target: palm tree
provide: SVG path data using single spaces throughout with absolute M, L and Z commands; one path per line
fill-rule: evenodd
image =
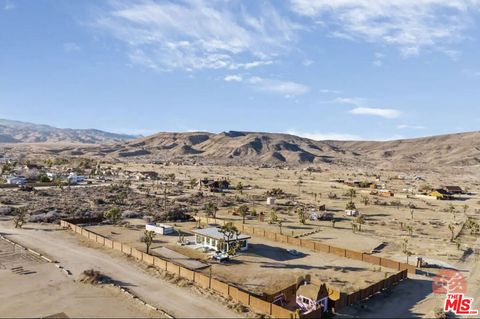
M 115 223 L 119 221 L 121 217 L 121 212 L 119 208 L 117 207 L 113 207 L 104 213 L 104 217 L 111 221 L 113 223 Z
M 26 221 L 26 209 L 24 208 L 18 208 L 17 211 L 17 213 L 13 220 L 16 229 L 17 228 L 22 228 Z
M 348 190 L 347 193 L 350 198 L 351 202 L 352 201 L 354 200 L 352 199 L 356 197 L 356 190 L 352 188 Z
M 236 190 L 241 194 L 243 194 L 243 190 L 244 188 L 242 183 L 240 182 L 239 182 L 236 187 Z
M 286 220 L 282 219 L 279 219 L 277 222 L 279 227 L 280 235 L 282 235 L 282 228 L 283 222 Z
M 453 224 L 449 224 L 448 227 L 449 231 L 450 229 L 451 235 L 451 242 L 455 241 L 454 240 L 454 236 L 455 226 Z
M 144 234 L 141 238 L 141 242 L 145 243 L 146 247 L 146 253 L 149 254 L 149 250 L 151 245 L 153 242 L 154 238 L 156 235 L 157 234 L 153 231 L 151 231 L 145 230 Z
M 242 215 L 242 223 L 245 224 L 245 219 L 249 212 L 249 207 L 246 205 L 241 205 L 238 209 L 238 211 L 240 215 L 241 217 Z
M 367 206 L 368 206 L 370 202 L 369 197 L 365 195 L 363 196 L 362 197 L 362 201 L 366 207 Z
M 409 234 L 409 235 L 411 238 L 413 234 L 413 230 L 412 226 L 408 225 L 410 226 L 407 226 L 407 230 Z
M 356 218 L 356 222 L 358 225 L 358 229 L 361 233 L 361 225 L 364 225 L 365 223 L 365 216 L 363 215 L 361 215 Z
M 300 207 L 296 209 L 296 212 L 299 218 L 299 222 L 302 224 L 305 224 L 306 222 L 306 216 L 305 209 L 302 207 Z
M 278 216 L 275 211 L 272 211 L 270 215 L 270 218 L 269 223 L 272 224 L 277 223 L 279 219 Z
M 234 255 L 238 252 L 239 248 L 238 237 L 240 235 L 240 231 L 238 229 L 232 222 L 228 222 L 223 226 L 219 229 L 219 232 L 223 234 L 224 236 L 223 242 L 227 244 L 229 249 L 228 252 L 229 255 Z M 230 242 L 235 238 L 237 239 L 235 244 L 231 248 L 230 246 Z
M 346 205 L 346 210 L 355 210 L 356 208 L 355 203 L 353 201 L 349 201 Z
M 213 217 L 215 221 L 215 225 L 216 223 L 216 214 L 218 210 L 218 208 L 215 203 L 211 202 L 208 202 L 205 206 L 205 210 L 207 217 Z
M 453 216 L 455 222 L 456 217 L 455 214 L 455 208 L 453 204 L 450 204 L 448 208 L 448 210 Z

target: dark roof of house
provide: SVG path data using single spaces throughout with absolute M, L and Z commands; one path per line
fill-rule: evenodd
M 450 192 L 454 191 L 457 192 L 463 192 L 462 188 L 458 186 L 445 186 L 444 189 Z
M 443 195 L 452 195 L 451 193 L 444 189 L 435 189 L 435 191 Z

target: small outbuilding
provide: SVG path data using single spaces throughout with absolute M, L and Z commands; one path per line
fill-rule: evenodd
M 266 204 L 270 206 L 273 205 L 275 205 L 276 201 L 276 198 L 274 197 L 268 197 L 267 200 Z
M 298 286 L 296 293 L 296 304 L 300 309 L 303 316 L 316 313 L 323 313 L 328 311 L 328 305 L 329 295 L 328 290 L 325 284 L 317 285 L 304 281 L 304 283 Z M 318 315 L 321 317 L 321 314 Z
M 168 235 L 173 233 L 174 231 L 174 227 L 172 226 L 167 225 L 163 224 L 147 224 L 145 227 L 147 231 L 153 231 L 157 234 L 164 235 Z

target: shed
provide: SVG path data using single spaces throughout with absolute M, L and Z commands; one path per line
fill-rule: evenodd
M 328 310 L 328 300 L 329 295 L 328 290 L 325 284 L 317 285 L 305 281 L 304 283 L 297 288 L 296 297 L 296 302 L 302 311 L 302 315 L 306 315 L 316 311 L 327 312 Z

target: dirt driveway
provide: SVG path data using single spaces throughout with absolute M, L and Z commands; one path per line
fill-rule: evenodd
M 93 268 L 117 280 L 121 280 L 130 290 L 146 301 L 168 312 L 176 317 L 189 318 L 237 318 L 241 315 L 228 309 L 216 301 L 188 290 L 151 276 L 140 268 L 129 262 L 122 257 L 109 254 L 105 251 L 83 246 L 75 235 L 59 228 L 58 226 L 26 225 L 24 229 L 14 229 L 10 221 L 0 221 L 0 233 L 11 239 L 44 253 L 60 262 L 61 265 L 70 270 L 75 278 L 85 270 Z

